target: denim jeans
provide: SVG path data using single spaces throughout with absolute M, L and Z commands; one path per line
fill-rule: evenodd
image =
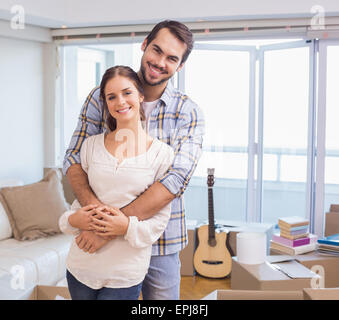
M 80 282 L 67 270 L 66 276 L 70 293 L 72 300 L 138 300 L 141 291 L 142 283 L 128 288 L 108 288 L 104 287 L 100 289 L 93 289 Z
M 176 253 L 162 256 L 152 256 L 150 266 L 147 274 L 143 282 L 142 286 L 142 290 L 143 300 L 179 300 L 180 296 L 180 265 L 179 252 Z

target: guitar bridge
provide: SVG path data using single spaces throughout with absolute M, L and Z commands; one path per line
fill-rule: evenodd
M 213 260 L 202 260 L 203 263 L 211 265 L 216 265 L 223 264 L 223 261 Z

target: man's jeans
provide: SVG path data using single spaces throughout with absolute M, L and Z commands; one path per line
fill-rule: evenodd
M 142 283 L 128 288 L 106 288 L 106 287 L 99 289 L 93 289 L 87 286 L 80 282 L 67 270 L 67 274 L 66 274 L 68 285 L 69 290 L 72 298 L 72 300 L 138 300 L 140 294 Z
M 152 256 L 150 266 L 147 274 L 143 282 L 142 287 L 142 294 L 144 300 L 179 300 L 180 296 L 180 265 L 179 252 L 173 254 L 161 256 Z

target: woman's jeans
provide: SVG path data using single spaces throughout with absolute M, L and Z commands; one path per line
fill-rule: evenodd
M 66 276 L 68 284 L 68 287 L 72 300 L 138 300 L 142 286 L 142 282 L 137 285 L 127 288 L 108 288 L 104 287 L 100 289 L 93 289 L 87 286 L 80 282 L 67 270 Z

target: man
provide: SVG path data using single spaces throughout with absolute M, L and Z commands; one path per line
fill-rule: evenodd
M 164 233 L 157 242 L 153 245 L 151 262 L 149 271 L 143 283 L 142 292 L 144 300 L 165 299 L 179 299 L 180 285 L 180 268 L 179 251 L 187 245 L 187 238 L 183 198 L 183 193 L 195 169 L 201 154 L 204 123 L 202 112 L 194 102 L 174 88 L 169 80 L 176 72 L 181 70 L 193 47 L 193 35 L 187 27 L 179 22 L 166 20 L 157 24 L 143 42 L 142 47 L 143 54 L 138 75 L 143 85 L 145 97 L 142 107 L 146 118 L 146 128 L 150 135 L 165 142 L 174 148 L 175 156 L 173 163 L 164 177 L 157 181 L 135 200 L 120 210 L 127 216 L 137 216 L 141 221 L 152 216 L 171 201 L 171 218 Z M 86 173 L 81 169 L 79 153 L 82 143 L 87 136 L 100 133 L 105 131 L 103 105 L 99 97 L 99 88 L 95 88 L 89 95 L 82 108 L 78 124 L 71 141 L 64 160 L 64 171 L 78 200 L 82 206 L 90 204 L 101 204 L 89 186 Z M 105 245 L 107 241 L 89 231 L 83 231 L 76 239 L 78 246 L 86 252 L 92 253 Z

